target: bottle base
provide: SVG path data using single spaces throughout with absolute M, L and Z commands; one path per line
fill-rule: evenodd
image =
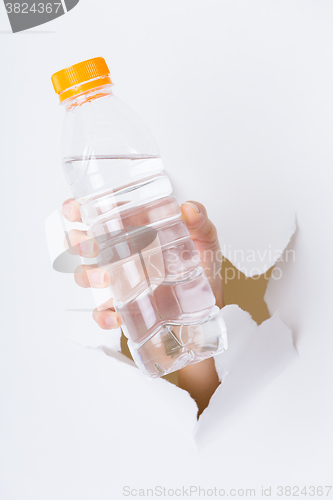
M 209 316 L 197 323 L 185 324 L 171 324 L 167 323 L 163 325 L 150 337 L 141 344 L 136 344 L 128 340 L 128 346 L 135 362 L 144 374 L 150 378 L 157 378 L 179 370 L 189 364 L 193 364 L 221 353 L 227 349 L 227 342 L 226 327 L 219 308 L 216 305 L 212 310 Z

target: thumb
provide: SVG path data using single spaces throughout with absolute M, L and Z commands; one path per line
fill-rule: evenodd
M 223 297 L 223 289 L 221 276 L 222 256 L 217 233 L 216 227 L 208 217 L 206 209 L 201 203 L 190 201 L 181 205 L 182 218 L 186 224 L 189 231 L 190 235 L 199 254 L 201 265 L 204 270 L 212 288 L 216 298 L 216 302 L 221 308 L 224 302 Z
M 212 222 L 208 217 L 206 209 L 200 202 L 188 201 L 181 205 L 182 218 L 185 222 L 190 233 L 192 240 L 199 244 L 200 242 L 200 248 L 207 249 L 219 249 L 218 237 L 216 228 Z

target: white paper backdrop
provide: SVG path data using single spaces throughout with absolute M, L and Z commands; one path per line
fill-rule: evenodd
M 271 498 L 278 498 L 276 486 L 323 486 L 332 484 L 333 405 L 332 400 L 332 266 L 333 62 L 333 5 L 330 1 L 214 0 L 153 1 L 83 0 L 69 14 L 27 33 L 11 34 L 4 8 L 0 7 L 1 80 L 1 168 L 2 246 L 0 368 L 0 500 L 106 500 L 123 498 L 123 487 L 142 488 L 217 487 L 232 496 L 230 489 L 255 488 L 258 497 L 262 487 L 272 486 Z M 296 212 L 297 230 L 288 247 L 295 250 L 295 262 L 280 264 L 284 277 L 269 284 L 266 297 L 271 314 L 278 310 L 281 318 L 292 331 L 298 356 L 285 370 L 252 397 L 227 423 L 216 428 L 216 437 L 197 449 L 195 405 L 188 394 L 165 381 L 147 381 L 136 369 L 94 349 L 87 349 L 73 342 L 73 336 L 102 335 L 88 313 L 73 313 L 66 309 L 93 308 L 91 293 L 76 286 L 71 276 L 54 273 L 49 260 L 44 227 L 45 220 L 70 194 L 63 177 L 60 162 L 60 135 L 63 115 L 49 77 L 59 69 L 94 56 L 105 56 L 111 70 L 115 93 L 142 115 L 155 136 L 179 201 L 190 199 L 204 202 L 217 228 L 227 257 L 252 276 L 254 267 L 264 271 L 274 263 L 267 249 L 283 251 L 292 233 Z M 256 252 L 256 263 L 237 262 L 233 256 L 237 249 Z M 225 409 L 216 404 L 215 421 Z

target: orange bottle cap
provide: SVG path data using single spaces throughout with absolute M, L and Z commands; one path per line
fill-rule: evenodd
M 90 59 L 66 68 L 52 75 L 51 78 L 55 92 L 59 95 L 60 102 L 64 101 L 64 100 L 81 93 L 103 85 L 112 84 L 110 76 L 110 71 L 103 57 L 96 58 Z

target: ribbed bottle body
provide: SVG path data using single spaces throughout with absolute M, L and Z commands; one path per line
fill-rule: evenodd
M 169 178 L 165 175 L 156 145 L 150 134 L 137 116 L 117 99 L 111 92 L 103 97 L 67 105 L 64 139 L 65 144 L 63 163 L 66 178 L 74 197 L 80 202 L 82 220 L 89 227 L 88 235 L 98 240 L 100 250 L 97 264 L 109 272 L 111 280 L 110 294 L 114 299 L 114 306 L 122 319 L 124 332 L 134 359 L 143 372 L 151 377 L 157 377 L 176 370 L 187 364 L 196 362 L 222 351 L 225 346 L 224 325 L 218 314 L 214 296 L 204 272 L 200 266 L 199 257 L 185 223 L 180 217 L 181 213 L 177 201 L 172 195 L 172 188 Z

